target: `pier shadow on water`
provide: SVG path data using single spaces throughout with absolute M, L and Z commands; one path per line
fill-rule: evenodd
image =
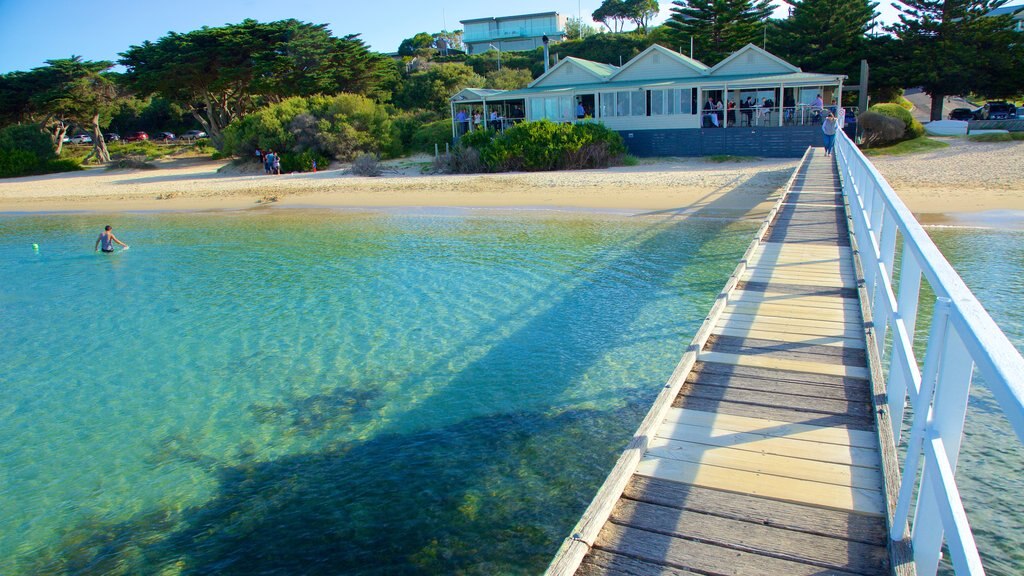
M 153 510 L 117 524 L 96 520 L 68 529 L 60 542 L 28 561 L 24 574 L 381 574 L 410 573 L 529 574 L 541 572 L 593 496 L 663 381 L 607 410 L 555 407 L 533 412 L 503 412 L 513 388 L 507 386 L 491 400 L 492 413 L 473 416 L 440 428 L 399 432 L 384 426 L 369 441 L 334 443 L 322 450 L 259 461 L 246 449 L 238 462 L 215 461 L 191 453 L 182 458 L 217 478 L 216 494 L 203 505 L 183 510 Z M 523 308 L 496 322 L 524 319 L 517 328 L 495 340 L 485 329 L 467 347 L 489 339 L 487 351 L 452 375 L 443 387 L 404 410 L 401 418 L 417 421 L 417 411 L 444 412 L 447 400 L 463 391 L 486 386 L 500 364 L 505 378 L 519 378 L 527 394 L 533 373 L 544 372 L 543 394 L 552 399 L 567 391 L 612 349 L 652 335 L 630 331 L 645 306 L 658 299 L 719 235 L 710 233 L 668 263 L 647 258 L 648 254 L 667 251 L 694 217 L 737 214 L 735 200 L 762 186 L 742 183 L 699 205 L 684 217 L 670 213 L 652 223 L 649 232 L 615 255 L 598 254 L 569 277 L 554 281 L 537 298 L 549 298 L 541 312 Z M 335 426 L 332 415 L 311 417 L 311 412 L 338 405 L 348 411 L 339 418 L 361 418 L 360 411 L 373 409 L 373 398 L 322 397 L 294 398 L 287 405 L 257 407 L 263 418 L 288 428 Z M 561 362 L 555 370 L 543 367 L 537 343 L 558 343 Z M 410 387 L 465 352 L 459 348 L 403 382 Z M 639 293 L 632 282 L 650 286 Z M 615 314 L 604 313 L 614 304 Z

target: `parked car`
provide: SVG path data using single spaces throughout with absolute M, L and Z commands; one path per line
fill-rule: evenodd
M 1015 119 L 1017 113 L 1015 105 L 1004 102 L 988 102 L 981 108 L 981 119 L 986 120 L 1000 120 Z
M 105 142 L 116 142 L 121 140 L 120 134 L 115 133 L 107 133 L 103 135 Z
M 128 142 L 145 141 L 149 139 L 149 135 L 147 133 L 142 131 L 132 133 L 123 139 L 124 142 Z
M 69 142 L 73 144 L 92 144 L 92 138 L 87 134 L 76 134 L 70 138 Z
M 953 120 L 968 121 L 975 120 L 974 113 L 971 109 L 967 108 L 955 108 L 948 113 L 948 119 Z
M 199 130 L 190 130 L 181 135 L 181 138 L 187 140 L 194 140 L 208 137 L 207 133 L 203 131 Z
M 151 138 L 151 139 L 155 141 L 166 142 L 172 142 L 176 140 L 175 134 L 168 132 L 160 132 Z

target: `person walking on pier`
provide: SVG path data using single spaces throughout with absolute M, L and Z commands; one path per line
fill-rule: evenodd
M 837 130 L 838 130 L 838 122 L 836 117 L 832 112 L 828 112 L 826 117 L 822 125 L 825 153 L 827 157 L 832 155 L 833 148 Z

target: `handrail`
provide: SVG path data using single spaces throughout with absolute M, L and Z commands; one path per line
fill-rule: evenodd
M 889 521 L 891 539 L 901 541 L 907 531 L 912 498 L 917 498 L 912 522 L 909 527 L 916 571 L 922 575 L 936 574 L 944 536 L 956 574 L 985 574 L 954 479 L 964 425 L 970 384 L 976 367 L 998 402 L 1020 441 L 1024 443 L 1024 359 L 963 282 L 886 180 L 842 131 L 837 134 L 835 150 L 844 193 L 848 198 L 873 326 L 876 358 L 892 356 L 886 381 L 888 409 L 897 446 L 908 399 L 914 411 L 896 507 Z M 921 280 L 926 280 L 937 297 L 922 370 L 913 349 Z M 902 261 L 898 290 L 892 286 L 897 234 L 902 238 Z M 886 344 L 888 330 L 892 330 L 890 344 Z

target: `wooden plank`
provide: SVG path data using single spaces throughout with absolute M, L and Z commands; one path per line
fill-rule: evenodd
M 884 505 L 880 491 L 803 479 L 779 476 L 713 465 L 708 463 L 698 464 L 684 460 L 645 456 L 637 466 L 636 474 L 706 487 L 822 507 L 875 515 L 883 515 Z
M 880 465 L 880 458 L 877 450 L 872 448 L 860 448 L 781 437 L 733 431 L 681 422 L 665 424 L 657 432 L 658 438 L 715 447 L 727 447 L 750 452 L 805 459 L 849 466 L 878 469 Z
M 718 374 L 711 372 L 700 373 L 692 372 L 687 377 L 687 381 L 709 386 L 729 387 L 735 390 L 752 390 L 799 398 L 804 402 L 810 402 L 817 399 L 839 400 L 864 404 L 869 404 L 866 382 L 865 386 L 846 388 L 812 383 L 790 382 L 781 382 L 773 380 L 754 377 L 749 377 L 732 374 Z M 792 407 L 791 403 L 786 405 Z
M 857 298 L 857 290 L 840 287 L 814 287 L 795 285 L 779 285 L 769 286 L 767 283 L 759 282 L 742 281 L 737 284 L 737 289 L 747 292 L 756 292 L 781 293 L 793 294 L 807 296 L 832 297 Z
M 810 345 L 806 344 L 751 338 L 743 338 L 732 336 L 711 336 L 705 346 L 705 350 L 709 351 L 763 356 L 851 366 L 866 366 L 866 358 L 863 350 Z
M 755 554 L 834 569 L 847 570 L 860 574 L 883 574 L 888 570 L 887 553 L 884 545 L 868 545 L 863 543 L 785 530 L 780 528 L 665 507 L 654 504 L 624 499 L 618 503 L 611 517 L 612 521 L 624 526 L 662 534 L 704 542 Z
M 765 437 L 788 438 L 820 443 L 871 449 L 877 449 L 878 443 L 874 432 L 803 424 L 767 418 L 749 417 L 679 408 L 673 408 L 666 414 L 665 423 L 671 425 L 682 422 L 691 425 L 709 427 L 722 430 L 760 435 Z
M 659 437 L 652 440 L 644 459 L 653 458 L 676 460 L 697 465 L 708 465 L 782 478 L 804 480 L 833 485 L 882 491 L 882 477 L 878 469 L 766 453 L 747 451 L 732 447 L 707 445 Z
M 719 516 L 782 529 L 871 544 L 884 543 L 886 539 L 885 518 L 811 506 L 755 496 L 723 491 L 650 477 L 634 476 L 622 494 L 624 498 L 710 515 Z
M 710 364 L 698 363 L 694 366 L 693 371 L 700 374 L 709 374 L 713 373 L 744 377 L 765 379 L 782 383 L 800 383 L 824 386 L 829 386 L 860 391 L 870 390 L 870 384 L 860 379 L 814 374 L 803 373 L 753 367 L 735 366 L 720 364 Z
M 822 575 L 821 567 L 810 565 L 729 549 L 705 543 L 683 539 L 618 525 L 610 522 L 601 533 L 596 544 L 598 548 L 655 563 L 660 562 L 676 568 L 692 570 L 704 574 L 727 574 L 735 576 L 762 576 L 767 573 L 791 576 L 803 576 Z M 846 576 L 854 573 L 839 570 L 831 572 L 838 576 Z
M 787 326 L 783 319 L 775 317 L 766 317 L 759 320 L 753 317 L 737 316 L 723 319 L 714 329 L 753 330 L 761 330 L 770 332 L 784 330 L 793 335 L 799 335 L 805 337 L 825 337 L 854 339 L 863 338 L 863 332 L 856 327 L 837 324 L 830 326 L 806 326 L 795 323 Z
M 763 329 L 730 327 L 726 324 L 714 328 L 711 334 L 746 338 L 768 339 L 785 342 L 802 343 L 818 346 L 845 347 L 849 348 L 864 349 L 865 345 L 863 341 L 854 337 L 832 336 L 814 336 Z
M 786 407 L 730 402 L 700 397 L 679 398 L 673 403 L 673 407 L 702 411 L 782 421 L 786 422 L 826 427 L 833 426 L 869 431 L 875 430 L 873 420 L 856 415 L 840 414 L 831 414 L 796 410 Z
M 721 386 L 690 381 L 690 378 L 701 378 L 690 375 L 680 392 L 688 398 L 696 399 L 701 398 L 714 402 L 737 403 L 766 407 L 778 407 L 793 411 L 824 415 L 845 415 L 869 420 L 871 416 L 870 403 L 866 401 L 858 402 L 842 400 L 789 395 L 737 386 Z
M 836 330 L 863 337 L 863 323 L 859 321 L 855 322 L 801 318 L 794 318 L 790 319 L 782 316 L 774 316 L 767 314 L 761 315 L 729 311 L 727 307 L 722 316 L 722 320 L 764 324 L 772 323 L 795 326 L 821 328 L 826 334 Z
M 807 296 L 796 294 L 777 292 L 735 290 L 729 297 L 729 302 L 773 303 L 797 305 L 807 307 L 822 307 L 831 309 L 838 308 L 854 310 L 860 314 L 860 306 L 858 300 L 836 296 Z
M 584 576 L 699 576 L 697 573 L 659 563 L 645 562 L 635 558 L 598 549 L 593 549 L 583 560 L 576 574 Z
M 802 372 L 858 378 L 868 380 L 870 375 L 866 367 L 859 366 L 848 366 L 824 364 L 817 362 L 811 362 L 770 358 L 764 358 L 717 352 L 703 352 L 698 353 L 698 360 L 704 362 L 715 362 L 743 366 L 759 367 Z
M 746 313 L 758 315 L 762 314 L 792 318 L 831 320 L 849 323 L 862 324 L 860 312 L 840 308 L 834 309 L 803 307 L 797 305 L 766 303 L 768 302 L 730 302 L 726 309 L 733 313 Z

